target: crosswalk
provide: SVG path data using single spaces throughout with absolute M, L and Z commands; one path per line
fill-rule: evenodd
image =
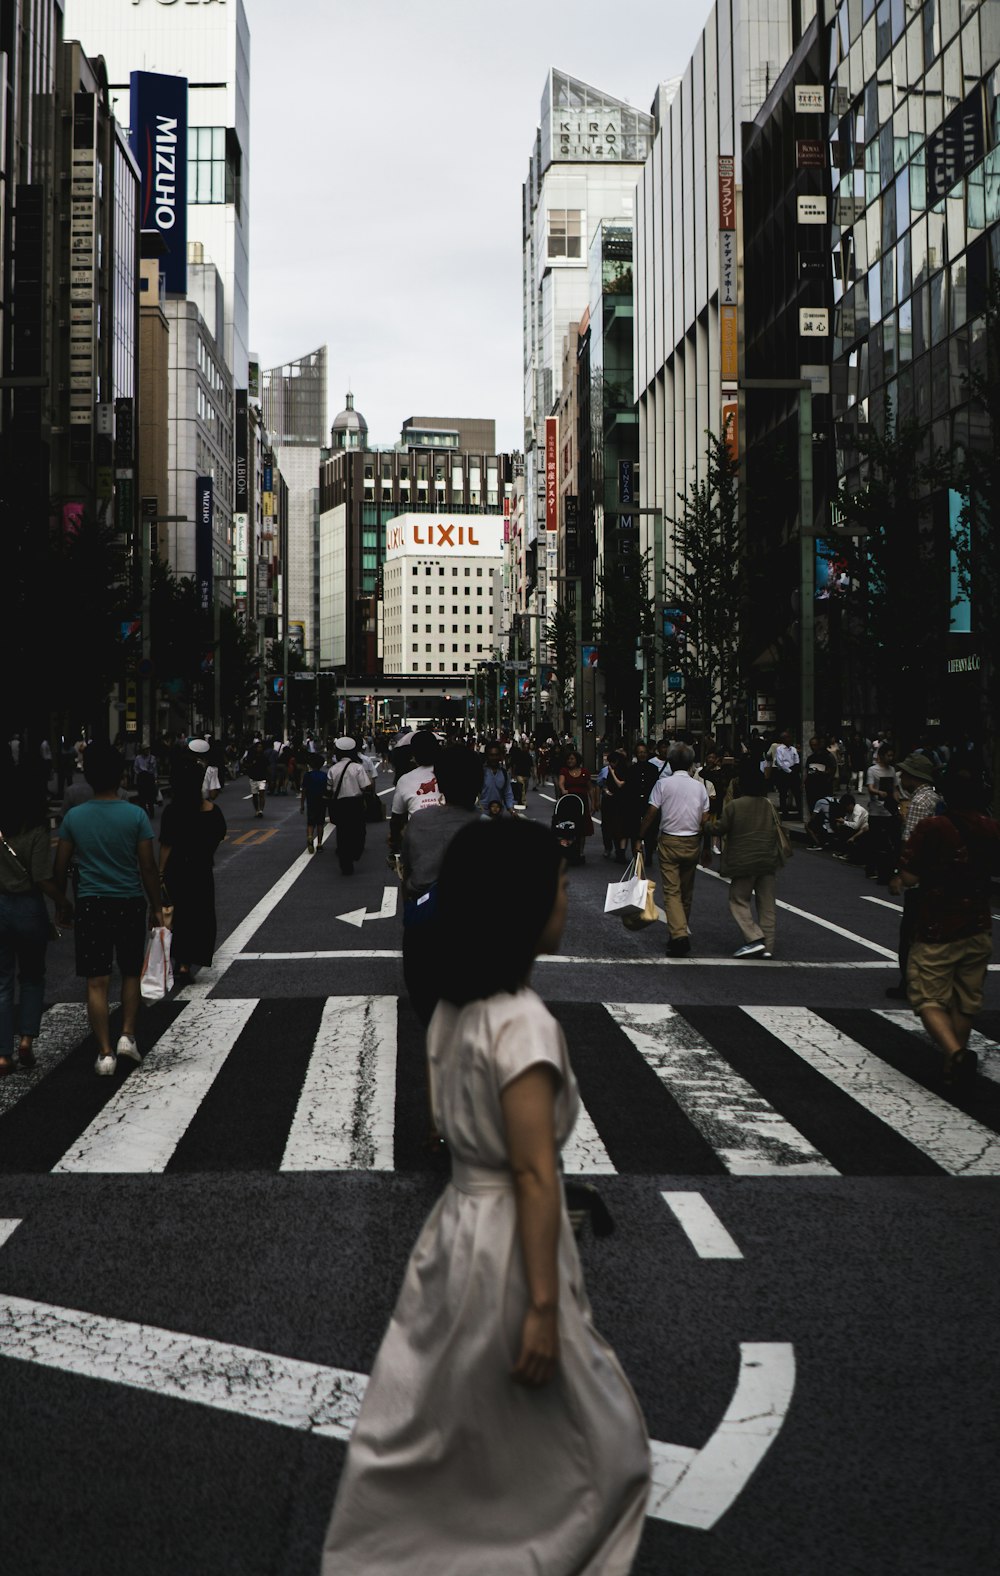
M 776 1178 L 899 1175 L 1000 1176 L 1000 1046 L 983 1031 L 975 1035 L 981 1070 L 973 1088 L 959 1100 L 946 1098 L 937 1082 L 937 1057 L 915 1019 L 905 1012 L 748 1006 L 714 1007 L 612 1002 L 552 1004 L 563 1025 L 581 1092 L 581 1115 L 562 1156 L 567 1175 L 721 1175 Z M 408 1006 L 385 994 L 325 998 L 228 998 L 169 1003 L 146 1012 L 140 1030 L 141 1066 L 121 1066 L 114 1080 L 96 1079 L 83 1009 L 63 1003 L 48 1010 L 36 1048 L 38 1067 L 0 1082 L 0 1173 L 143 1174 L 232 1170 L 280 1173 L 410 1172 L 433 1166 L 425 1146 L 428 1120 L 422 1034 Z

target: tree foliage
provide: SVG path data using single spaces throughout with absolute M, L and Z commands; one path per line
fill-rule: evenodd
M 673 621 L 674 634 L 665 640 L 666 663 L 684 674 L 687 693 L 698 691 L 707 699 L 711 728 L 733 721 L 741 688 L 740 611 L 740 530 L 737 488 L 738 467 L 723 440 L 711 432 L 707 434 L 705 475 L 678 498 L 683 510 L 672 519 L 674 556 L 664 572 L 665 608 L 676 610 L 679 617 Z
M 640 673 L 636 665 L 637 651 L 654 647 L 657 636 L 652 589 L 651 556 L 648 552 L 640 556 L 635 554 L 605 560 L 605 569 L 597 578 L 598 597 L 594 620 L 594 628 L 600 651 L 600 668 L 605 677 L 607 708 L 610 716 L 625 734 L 633 734 L 638 730 L 640 698 Z
M 575 683 L 579 654 L 577 649 L 576 620 L 576 611 L 562 602 L 557 602 L 548 621 L 544 627 L 543 638 L 549 653 L 549 660 L 554 671 L 561 709 L 561 730 L 566 732 L 570 719 L 575 715 L 575 696 L 571 694 Z

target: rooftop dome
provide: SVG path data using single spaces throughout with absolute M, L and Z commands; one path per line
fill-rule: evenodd
M 353 393 L 348 392 L 346 396 L 346 407 L 334 419 L 331 430 L 332 448 L 337 449 L 364 448 L 368 435 L 368 427 L 363 415 L 355 410 Z

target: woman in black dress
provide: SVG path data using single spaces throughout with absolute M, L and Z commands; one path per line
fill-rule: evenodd
M 177 777 L 172 801 L 165 807 L 161 818 L 159 871 L 174 911 L 172 930 L 172 953 L 175 979 L 180 985 L 190 980 L 192 965 L 211 965 L 216 939 L 215 893 L 213 867 L 215 851 L 226 835 L 226 820 L 216 804 L 202 797 L 203 763 L 195 757 Z

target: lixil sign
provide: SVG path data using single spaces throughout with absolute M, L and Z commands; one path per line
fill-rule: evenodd
M 405 514 L 388 521 L 386 525 L 386 559 L 400 556 L 421 557 L 499 557 L 502 552 L 503 516 L 499 514 L 437 517 L 430 515 Z

